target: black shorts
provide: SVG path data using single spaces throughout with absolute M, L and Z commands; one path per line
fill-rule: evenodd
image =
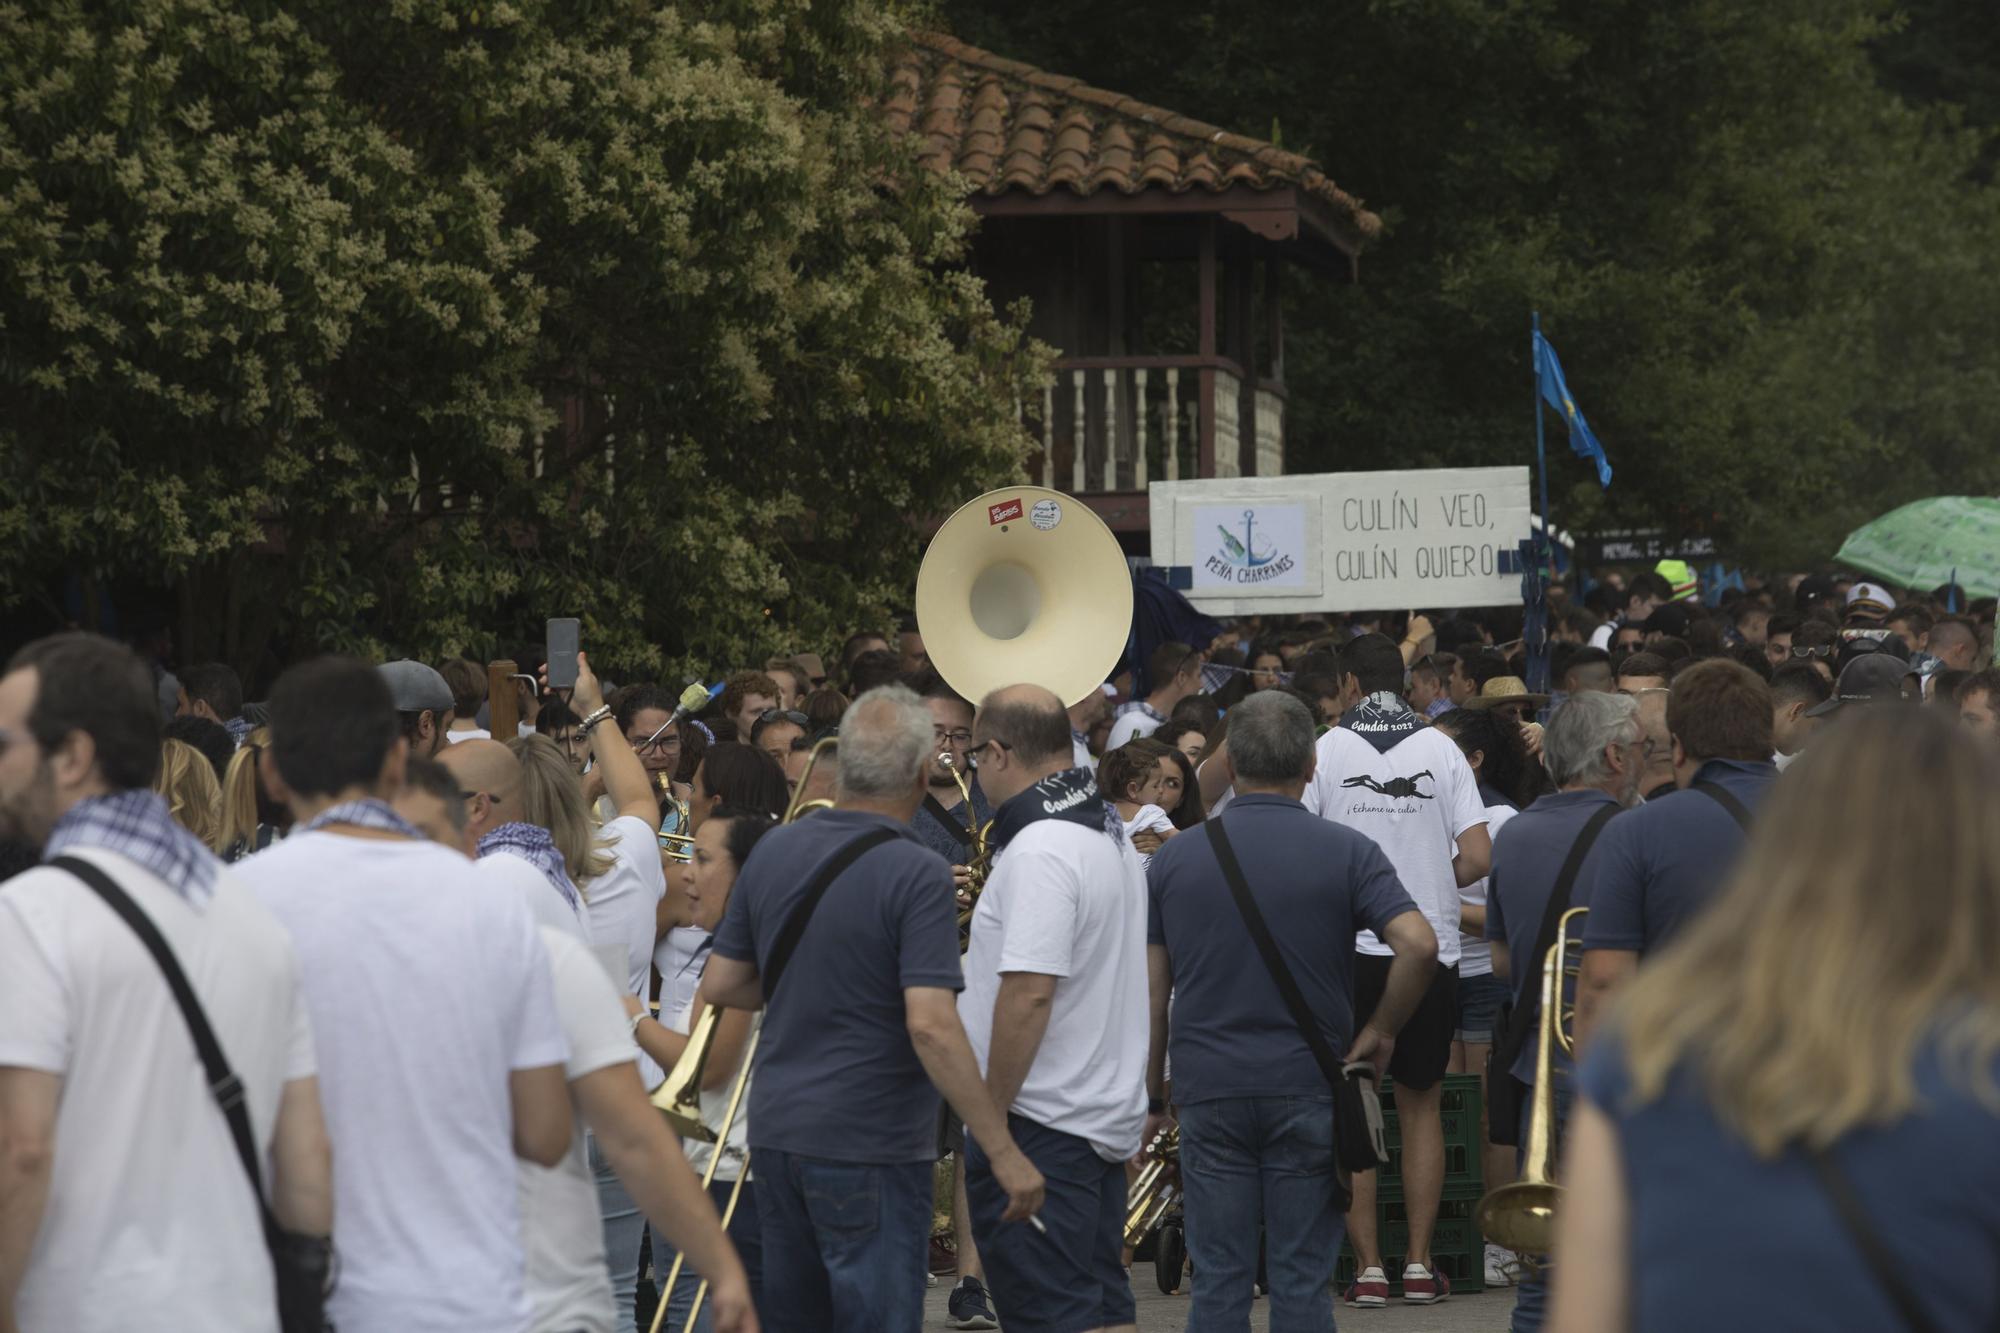
M 1426 992 L 1401 1032 L 1397 1034 L 1387 1073 L 1397 1084 L 1418 1092 L 1436 1085 L 1448 1070 L 1457 1023 L 1457 964 L 1437 969 Z M 1354 1010 L 1356 1025 L 1364 1023 L 1374 1012 L 1383 996 L 1393 958 L 1356 952 L 1354 974 Z

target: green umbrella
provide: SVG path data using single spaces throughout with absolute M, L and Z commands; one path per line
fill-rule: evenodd
M 1966 597 L 2000 596 L 2000 498 L 1950 496 L 1932 498 L 1905 505 L 1855 530 L 1844 542 L 1836 558 L 1839 562 L 1906 588 L 1925 591 L 1956 581 Z

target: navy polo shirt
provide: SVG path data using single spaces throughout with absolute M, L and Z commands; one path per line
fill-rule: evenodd
M 1587 881 L 1590 916 L 1586 919 L 1585 948 L 1650 952 L 1659 948 L 1721 888 L 1748 836 L 1725 807 L 1704 793 L 1685 789 L 1671 792 L 1617 817 L 1606 827 L 1580 879 Z M 1698 769 L 1695 780 L 1716 782 L 1754 812 L 1778 773 L 1771 761 L 1709 760 Z
M 1505 823 L 1495 838 L 1488 889 L 1486 938 L 1507 945 L 1511 987 L 1515 1008 L 1540 1001 L 1543 959 L 1533 952 L 1541 923 L 1560 872 L 1582 830 L 1601 808 L 1618 804 L 1613 797 L 1600 790 L 1547 794 Z M 1511 1072 L 1524 1082 L 1533 1083 L 1539 1031 L 1533 1027 Z M 1590 907 L 1588 869 L 1598 850 L 1594 847 L 1572 886 L 1570 906 Z M 1600 830 L 1599 845 L 1615 825 L 1616 819 Z M 1554 1058 L 1565 1065 L 1568 1058 L 1558 1049 Z
M 867 851 L 827 889 L 791 956 L 764 1019 L 750 1095 L 750 1146 L 840 1162 L 885 1165 L 934 1161 L 939 1099 L 907 1036 L 905 987 L 962 988 L 955 901 L 949 867 L 905 825 L 872 813 L 833 809 L 773 831 L 759 841 L 742 868 L 714 940 L 715 954 L 765 968 L 779 933 L 819 868 L 849 842 L 878 828 L 894 829 L 899 837 Z
M 1254 1096 L 1330 1096 L 1329 1087 L 1257 951 L 1214 853 L 1204 825 L 1167 840 L 1148 867 L 1148 941 L 1167 950 L 1175 989 L 1168 1036 L 1176 1103 Z M 1282 956 L 1336 1056 L 1344 1054 L 1353 1039 L 1353 936 L 1363 928 L 1380 932 L 1392 918 L 1418 909 L 1378 846 L 1365 835 L 1311 814 L 1300 801 L 1269 794 L 1242 794 L 1233 799 L 1224 818 L 1249 889 Z

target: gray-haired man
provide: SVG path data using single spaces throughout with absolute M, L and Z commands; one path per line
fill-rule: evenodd
M 1211 826 L 1223 823 L 1258 911 L 1334 1055 L 1387 1065 L 1395 1037 L 1427 991 L 1437 955 L 1437 936 L 1374 841 L 1353 829 L 1312 815 L 1300 799 L 1315 769 L 1313 721 L 1303 703 L 1274 689 L 1254 695 L 1231 710 L 1229 740 L 1236 792 L 1226 814 L 1166 842 L 1149 867 L 1149 960 L 1152 1021 L 1147 1086 L 1155 1114 L 1146 1127 L 1148 1140 L 1161 1122 L 1165 1057 L 1171 1051 L 1191 1257 L 1199 1274 L 1188 1326 L 1203 1329 L 1247 1329 L 1261 1222 L 1267 1242 L 1273 1328 L 1332 1330 L 1329 1280 L 1342 1240 L 1342 1213 L 1335 1198 L 1330 1087 L 1260 956 L 1213 848 Z M 1365 927 L 1386 942 L 1394 955 L 1380 1002 L 1357 1029 L 1352 1000 L 1355 932 Z M 1176 993 L 1169 1027 L 1168 991 Z
M 1537 1055 L 1534 1020 L 1539 1006 L 1542 964 L 1533 947 L 1565 860 L 1595 820 L 1601 828 L 1603 813 L 1629 807 L 1637 798 L 1649 747 L 1639 715 L 1641 705 L 1633 696 L 1593 692 L 1574 695 L 1556 713 L 1544 731 L 1542 761 L 1560 790 L 1542 797 L 1507 823 L 1495 839 L 1486 928 L 1492 944 L 1495 975 L 1511 985 L 1516 1014 L 1527 1015 L 1529 1038 L 1512 1067 L 1511 1074 L 1532 1089 Z M 1531 1333 L 1541 1327 L 1546 1303 L 1546 1275 L 1531 1270 L 1519 1284 L 1512 1333 Z M 1567 1111 L 1571 1068 L 1567 1056 L 1555 1052 L 1557 1126 Z M 1578 874 L 1568 905 L 1588 907 L 1588 874 Z
M 921 1328 L 939 1090 L 983 1148 L 1015 1222 L 1038 1211 L 1043 1179 L 1011 1139 L 1003 1110 L 988 1093 L 958 1017 L 954 996 L 962 984 L 950 868 L 908 826 L 923 799 L 935 750 L 930 712 L 905 686 L 885 686 L 863 694 L 842 718 L 836 808 L 766 835 L 743 866 L 717 934 L 699 1000 L 755 1010 L 774 997 L 763 1022 L 751 1094 L 751 1146 L 766 1259 L 762 1325 L 772 1333 L 860 1330 L 913 1333 Z M 814 889 L 824 901 L 787 929 Z

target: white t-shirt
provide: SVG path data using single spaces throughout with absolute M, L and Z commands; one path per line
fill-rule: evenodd
M 533 1316 L 533 1333 L 614 1333 L 617 1323 L 606 1259 L 598 1192 L 587 1155 L 585 1127 L 579 1110 L 568 1155 L 553 1170 L 519 1160 L 518 1194 L 526 1259 L 526 1285 Z M 555 1004 L 570 1052 L 564 1071 L 570 1083 L 610 1066 L 636 1061 L 638 1055 L 619 993 L 586 944 L 569 931 L 544 925 L 539 930 L 551 962 Z
M 1095 761 L 1085 741 L 1072 736 L 1073 757 L 1073 767 L 1094 767 Z
M 1107 745 L 1107 750 L 1116 749 L 1134 739 L 1151 736 L 1164 724 L 1140 708 L 1136 708 L 1119 716 L 1114 722 Z
M 256 1202 L 226 1121 L 208 1089 L 184 1019 L 154 961 L 132 929 L 67 872 L 36 867 L 0 886 L 0 1064 L 62 1075 L 49 1195 L 13 1311 L 23 1329 L 99 1333 L 158 1327 L 274 1333 L 278 1327 L 272 1272 Z M 185 972 L 245 1093 L 254 1136 L 269 1153 L 283 1083 L 315 1074 L 314 1047 L 291 943 L 278 923 L 231 871 L 223 871 L 211 899 L 199 910 L 157 877 L 117 854 L 85 849 L 77 853 L 109 874 L 152 920 Z
M 455 729 L 447 731 L 447 742 L 453 744 L 476 739 L 491 739 L 491 731 L 485 728 L 471 728 L 469 729 Z
M 660 938 L 653 954 L 653 962 L 660 975 L 659 1010 L 663 1023 L 669 1014 L 684 1014 L 691 1004 L 698 989 L 706 959 L 706 946 L 713 936 L 711 932 L 699 926 L 674 927 Z
M 511 1071 L 562 1064 L 568 1051 L 554 1005 L 549 956 L 521 899 L 502 892 L 464 855 L 430 842 L 302 832 L 234 868 L 290 930 L 322 1070 L 321 1097 L 333 1148 L 336 1244 L 342 1273 L 328 1313 L 344 1333 L 456 1333 L 469 1328 L 522 1331 L 528 1327 L 509 1078 Z
M 615 860 L 612 868 L 585 886 L 590 908 L 588 912 L 591 943 L 600 950 L 622 945 L 627 959 L 626 991 L 642 998 L 646 996 L 655 943 L 656 912 L 666 887 L 657 835 L 642 819 L 627 814 L 607 822 L 601 831 Z
M 1148 803 L 1141 806 L 1132 819 L 1123 821 L 1126 837 L 1129 842 L 1133 835 L 1142 831 L 1158 832 L 1166 836 L 1171 836 L 1175 829 L 1171 819 L 1164 810 L 1156 805 Z M 1137 854 L 1142 871 L 1150 864 L 1151 854 Z
M 1459 968 L 1461 979 L 1492 974 L 1491 943 L 1482 936 L 1461 932 Z M 1515 807 L 1505 804 L 1485 806 L 1489 836 L 1496 837 L 1502 826 L 1518 813 Z M 1472 885 L 1458 889 L 1461 905 L 1484 907 L 1487 902 L 1489 878 L 1483 877 Z
M 1488 820 L 1473 771 L 1454 741 L 1435 727 L 1422 727 L 1383 753 L 1346 727 L 1334 727 L 1316 742 L 1317 768 L 1302 800 L 1307 809 L 1365 834 L 1377 843 L 1437 935 L 1440 966 L 1452 966 L 1460 957 L 1458 885 L 1453 867 L 1457 837 Z M 1357 951 L 1386 957 L 1393 952 L 1365 929 L 1357 934 Z
M 1146 882 L 1129 841 L 1062 819 L 1043 819 L 1026 827 L 998 854 L 973 916 L 958 1011 L 983 1074 L 988 1065 L 994 1008 L 1002 972 L 1028 972 L 1057 977 L 1045 1034 L 1011 1109 L 1043 1126 L 1085 1138 L 1105 1161 L 1123 1161 L 1138 1151 L 1146 1113 L 1145 1068 L 1149 1035 Z
M 579 895 L 578 909 L 572 909 L 559 891 L 547 878 L 540 869 L 521 857 L 505 851 L 496 851 L 478 859 L 476 864 L 482 875 L 521 899 L 537 925 L 555 927 L 587 946 L 591 943 L 587 920 L 587 908 Z
M 1601 623 L 1592 631 L 1588 641 L 1588 646 L 1600 649 L 1608 650 L 1619 624 L 1615 618 Z

